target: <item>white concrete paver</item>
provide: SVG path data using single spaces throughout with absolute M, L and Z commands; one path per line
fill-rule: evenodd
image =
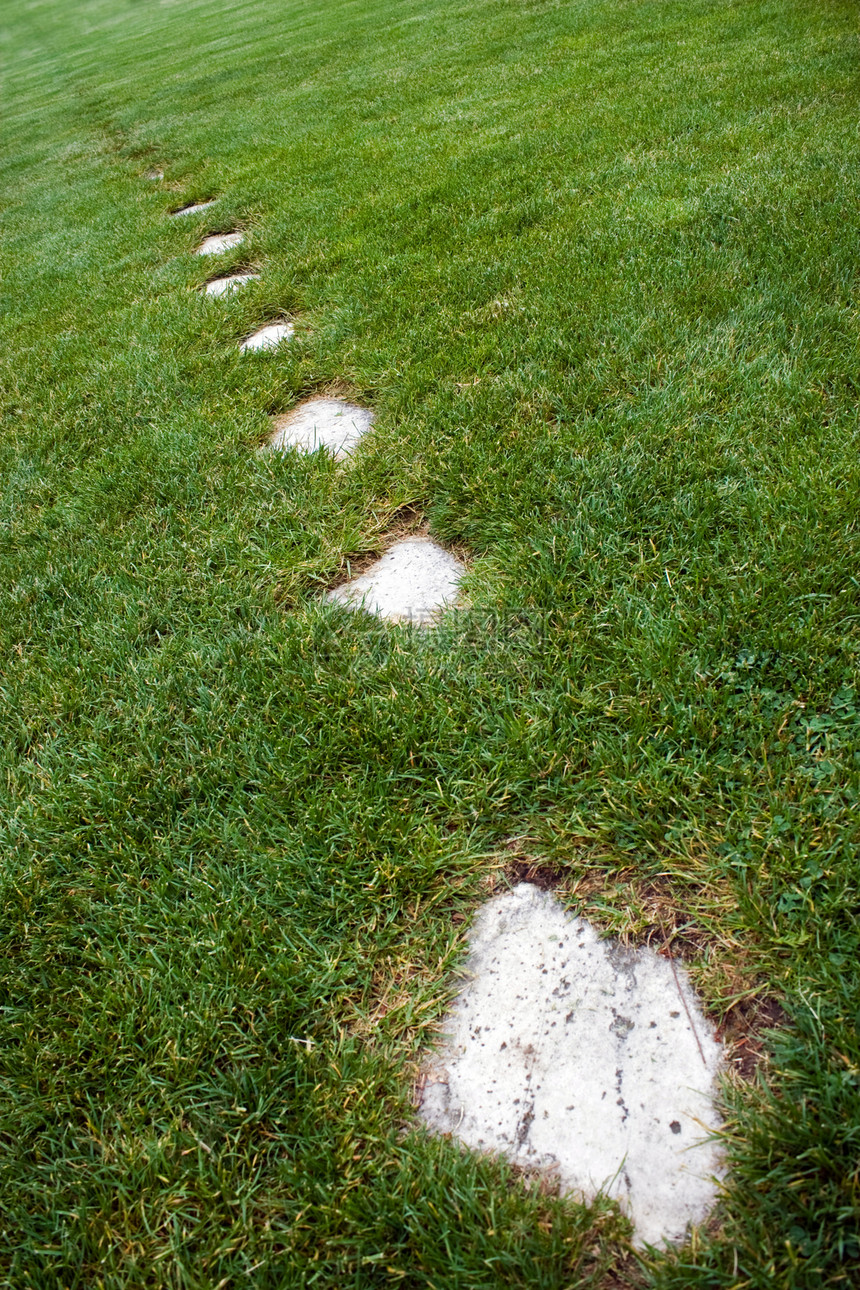
M 245 274 L 235 274 L 215 279 L 205 284 L 204 290 L 206 295 L 213 297 L 219 297 L 230 293 L 235 289 L 244 285 L 253 280 L 259 280 L 261 274 L 251 273 Z
M 207 236 L 196 249 L 195 254 L 200 255 L 218 255 L 241 244 L 244 240 L 244 234 L 240 231 L 223 234 L 215 234 Z
M 456 599 L 459 583 L 465 571 L 463 565 L 448 551 L 426 538 L 410 538 L 395 543 L 367 572 L 342 586 L 326 593 L 325 599 L 342 603 L 349 608 L 362 609 L 393 622 L 410 622 L 416 625 L 429 625 L 443 607 Z
M 447 1041 L 428 1066 L 419 1115 L 433 1130 L 454 1135 L 472 1148 L 499 1152 L 521 1165 L 556 1170 L 563 1189 L 589 1197 L 602 1189 L 617 1200 L 634 1221 L 637 1244 L 682 1241 L 690 1224 L 704 1221 L 717 1198 L 722 1162 L 718 1144 L 705 1140 L 721 1123 L 715 1098 L 722 1051 L 681 966 L 648 949 L 632 950 L 600 937 L 590 922 L 570 916 L 552 895 L 524 883 L 487 903 L 473 922 L 466 982 L 446 1021 Z
M 240 352 L 270 351 L 276 348 L 293 337 L 295 330 L 294 324 L 287 322 L 274 322 L 264 326 L 240 343 L 239 348 Z
M 336 398 L 315 398 L 306 401 L 287 413 L 272 419 L 273 433 L 268 445 L 275 450 L 294 448 L 307 452 L 312 452 L 322 447 L 338 460 L 351 455 L 361 438 L 373 423 L 374 413 L 369 409 Z

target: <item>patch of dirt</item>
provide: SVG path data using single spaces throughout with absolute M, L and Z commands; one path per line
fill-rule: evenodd
M 561 866 L 535 859 L 528 850 L 531 839 L 521 836 L 508 838 L 502 845 L 511 858 L 504 860 L 497 869 L 487 875 L 483 883 L 488 897 L 513 887 L 523 882 L 531 883 L 543 891 L 555 890 L 570 877 L 570 871 Z
M 674 890 L 670 878 L 660 877 L 638 883 L 636 893 L 646 925 L 637 942 L 654 947 L 671 947 L 672 956 L 684 958 L 691 957 L 701 952 L 709 942 L 708 932 L 697 924 L 678 892 Z
M 731 1070 L 743 1080 L 751 1080 L 761 1065 L 767 1061 L 766 1038 L 768 1031 L 789 1026 L 792 1021 L 777 998 L 770 995 L 752 995 L 738 1001 L 729 1008 L 717 1027 L 717 1038 L 727 1046 L 727 1061 Z
M 400 507 L 392 516 L 386 534 L 386 544 L 390 545 L 397 541 L 412 537 L 430 537 L 429 525 L 424 516 L 423 512 L 417 505 L 409 503 Z
M 525 859 L 518 858 L 511 861 L 502 872 L 503 879 L 512 887 L 524 882 L 534 885 L 542 891 L 548 891 L 557 888 L 568 876 L 564 870 L 552 864 L 545 864 Z
M 606 1274 L 599 1284 L 599 1290 L 637 1290 L 646 1284 L 643 1273 L 634 1259 L 631 1257 L 617 1261 L 622 1265 L 624 1270 L 614 1270 Z

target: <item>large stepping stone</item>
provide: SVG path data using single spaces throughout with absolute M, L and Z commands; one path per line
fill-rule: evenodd
M 409 538 L 396 543 L 362 575 L 327 593 L 325 599 L 341 603 L 351 609 L 362 609 L 388 621 L 425 625 L 431 623 L 443 608 L 454 601 L 465 569 L 453 555 L 427 538 Z
M 217 203 L 217 199 L 212 199 L 199 203 L 193 203 L 185 206 L 175 211 L 169 213 L 169 218 L 175 218 L 193 215 L 208 209 Z
M 240 352 L 267 351 L 275 349 L 280 345 L 293 337 L 295 330 L 294 324 L 287 322 L 274 322 L 264 326 L 250 336 L 239 345 Z
M 272 419 L 273 431 L 269 446 L 277 451 L 295 448 L 309 453 L 324 447 L 336 460 L 350 456 L 361 438 L 373 423 L 374 413 L 370 410 L 342 400 L 330 398 L 315 398 L 306 401 L 287 413 Z
M 253 280 L 259 280 L 260 274 L 249 273 L 245 274 L 235 274 L 215 279 L 206 283 L 204 289 L 205 294 L 212 297 L 219 297 L 229 293 Z
M 238 231 L 224 234 L 215 234 L 207 236 L 196 249 L 195 254 L 212 256 L 221 254 L 226 251 L 239 246 L 244 240 L 244 233 Z
M 690 1224 L 704 1221 L 717 1198 L 722 1165 L 720 1147 L 706 1136 L 722 1124 L 715 1100 L 723 1053 L 681 966 L 648 949 L 632 950 L 600 937 L 590 922 L 570 916 L 551 894 L 525 882 L 485 904 L 473 923 L 465 985 L 447 1017 L 446 1041 L 426 1072 L 419 1115 L 432 1130 L 455 1136 L 474 1150 L 499 1152 L 521 1166 L 554 1171 L 563 1189 L 590 1198 L 603 1188 L 633 1219 L 637 1244 L 682 1241 Z

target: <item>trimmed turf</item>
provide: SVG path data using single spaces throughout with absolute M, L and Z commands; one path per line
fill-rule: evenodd
M 0 1264 L 8 1287 L 605 1287 L 651 1280 L 662 1287 L 847 1287 L 860 1279 L 857 806 L 860 771 L 857 350 L 858 167 L 856 7 L 842 0 L 508 2 L 182 3 L 46 0 L 4 12 L 0 610 L 3 718 Z M 608 1206 L 587 1210 L 529 1189 L 503 1166 L 408 1132 L 411 1065 L 451 992 L 465 922 L 517 835 L 614 927 L 635 924 L 639 883 L 660 879 L 668 903 L 694 922 L 692 967 L 716 1016 L 746 992 L 780 994 L 793 1017 L 763 1083 L 729 1092 L 732 1178 L 718 1224 L 683 1250 L 636 1265 Z M 435 637 L 376 627 L 317 603 L 318 593 L 418 519 L 471 560 L 468 589 L 475 610 Z M 377 409 L 376 425 L 349 470 L 297 454 L 258 454 L 272 414 L 329 391 Z M 266 320 L 300 321 L 293 344 L 253 362 L 236 345 Z M 213 273 L 251 270 L 263 277 L 217 303 L 197 291 Z M 192 255 L 204 234 L 240 228 L 246 241 L 216 261 Z M 213 197 L 216 206 L 176 221 L 167 212 Z

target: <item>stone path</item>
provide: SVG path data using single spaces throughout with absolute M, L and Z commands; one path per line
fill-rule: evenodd
M 487 903 L 474 919 L 465 984 L 449 1014 L 447 1038 L 422 1075 L 420 1118 L 431 1131 L 452 1135 L 474 1150 L 500 1152 L 518 1164 L 555 1173 L 563 1189 L 589 1198 L 601 1190 L 617 1199 L 633 1220 L 638 1244 L 683 1240 L 690 1224 L 704 1221 L 715 1201 L 723 1166 L 719 1147 L 707 1137 L 720 1129 L 716 1085 L 723 1054 L 681 967 L 647 950 L 631 951 L 604 939 L 584 920 L 571 917 L 552 896 L 526 883 Z M 451 553 L 422 535 L 398 540 L 362 574 L 325 593 L 323 600 L 393 622 L 429 627 L 458 597 L 465 566 Z M 273 420 L 268 450 L 325 451 L 338 460 L 350 457 L 375 420 L 371 410 L 338 398 L 310 398 Z M 294 336 L 294 323 L 282 320 L 264 324 L 238 346 L 242 352 L 274 350 Z M 243 231 L 208 234 L 194 251 L 199 256 L 220 256 L 244 243 Z M 235 272 L 211 279 L 201 290 L 217 299 L 260 277 L 258 273 Z M 216 204 L 216 198 L 172 211 L 172 217 L 195 214 Z M 150 171 L 146 178 L 163 178 L 163 171 Z

